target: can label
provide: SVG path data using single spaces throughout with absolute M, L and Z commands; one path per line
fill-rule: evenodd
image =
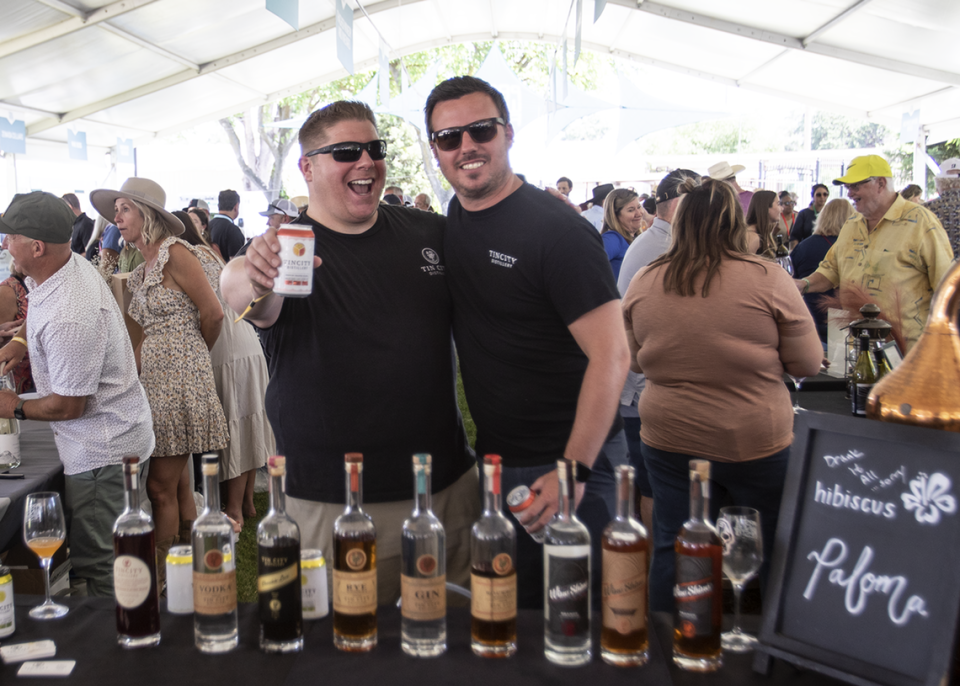
M 280 245 L 280 254 L 281 262 L 273 289 L 276 294 L 288 297 L 304 297 L 312 293 L 313 277 L 313 263 L 315 238 L 312 229 L 286 224 L 282 226 L 277 235 Z
M 13 585 L 11 575 L 7 574 L 0 576 L 0 638 L 4 638 L 13 634 L 15 629 L 15 618 Z

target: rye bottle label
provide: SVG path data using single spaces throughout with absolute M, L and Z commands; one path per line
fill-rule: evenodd
M 333 586 L 333 607 L 335 612 L 344 614 L 357 615 L 375 612 L 377 605 L 377 587 L 376 570 L 361 572 L 346 572 L 334 569 L 332 574 Z

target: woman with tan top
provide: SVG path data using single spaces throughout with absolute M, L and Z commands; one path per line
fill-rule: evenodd
M 788 273 L 747 251 L 747 231 L 738 197 L 726 183 L 709 180 L 701 188 L 685 181 L 672 225 L 673 243 L 668 251 L 635 276 L 623 299 L 624 318 L 632 354 L 631 370 L 646 374 L 646 386 L 640 397 L 641 450 L 654 494 L 654 552 L 650 583 L 651 611 L 673 610 L 674 540 L 689 511 L 688 460 L 705 459 L 712 461 L 712 504 L 715 511 L 727 495 L 736 504 L 759 509 L 765 550 L 771 551 L 793 429 L 793 412 L 783 373 L 809 377 L 818 371 L 823 352 L 813 322 Z

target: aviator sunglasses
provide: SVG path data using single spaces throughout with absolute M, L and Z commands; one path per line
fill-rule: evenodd
M 465 126 L 447 128 L 431 134 L 431 139 L 441 151 L 449 152 L 457 149 L 462 145 L 462 132 L 467 131 L 473 141 L 480 144 L 487 143 L 494 139 L 497 134 L 497 125 L 506 125 L 504 119 L 500 117 L 495 117 L 477 121 Z
M 387 150 L 386 140 L 374 140 L 366 143 L 352 142 L 343 142 L 330 145 L 305 153 L 306 157 L 322 154 L 331 154 L 335 162 L 350 163 L 358 161 L 366 149 L 372 161 L 379 161 L 385 158 Z

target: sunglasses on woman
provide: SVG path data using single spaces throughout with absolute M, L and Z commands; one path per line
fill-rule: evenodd
M 337 162 L 346 163 L 353 163 L 360 159 L 365 149 L 373 161 L 379 161 L 385 158 L 387 150 L 386 140 L 374 140 L 366 143 L 352 142 L 343 142 L 330 145 L 305 153 L 306 157 L 322 154 L 332 154 L 333 159 Z
M 431 134 L 431 139 L 441 151 L 449 152 L 461 148 L 463 131 L 467 131 L 473 141 L 479 144 L 488 143 L 497 136 L 497 125 L 506 125 L 504 119 L 500 117 L 495 117 L 477 121 L 464 126 L 447 128 Z

